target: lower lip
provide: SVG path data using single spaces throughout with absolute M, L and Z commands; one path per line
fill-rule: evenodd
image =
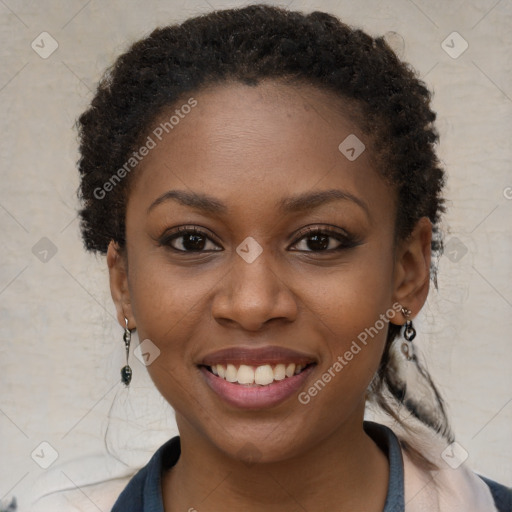
M 247 386 L 229 382 L 222 378 L 215 375 L 203 366 L 199 367 L 202 373 L 211 389 L 214 391 L 229 404 L 238 408 L 247 409 L 259 409 L 268 408 L 279 404 L 297 392 L 302 386 L 316 365 L 312 364 L 297 375 L 279 381 L 275 381 L 271 384 L 263 386 L 258 385 L 252 386 Z

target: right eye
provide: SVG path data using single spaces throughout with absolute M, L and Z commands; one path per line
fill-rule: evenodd
M 224 250 L 222 249 L 205 249 L 205 245 L 208 245 L 208 242 L 215 246 L 215 245 L 211 239 L 205 232 L 200 230 L 195 227 L 181 227 L 174 231 L 166 234 L 159 240 L 159 245 L 168 247 L 175 251 L 180 252 L 189 253 L 206 252 Z

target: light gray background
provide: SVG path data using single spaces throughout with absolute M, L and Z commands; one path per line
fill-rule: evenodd
M 103 470 L 104 436 L 110 407 L 114 402 L 109 440 L 118 457 L 131 466 L 143 465 L 157 446 L 176 433 L 172 413 L 153 388 L 144 367 L 131 357 L 135 374 L 132 388 L 127 392 L 119 382 L 119 370 L 123 363 L 122 329 L 115 320 L 104 259 L 85 254 L 79 238 L 75 194 L 78 184 L 76 135 L 72 124 L 90 100 L 99 75 L 128 44 L 156 28 L 214 8 L 241 6 L 242 2 L 203 1 L 28 1 L 0 0 L 1 51 L 0 82 L 1 136 L 0 244 L 0 364 L 1 384 L 0 413 L 0 499 L 16 495 L 23 511 L 33 498 L 56 489 L 79 487 L 87 494 L 86 484 L 132 471 L 122 465 Z M 397 32 L 398 49 L 433 90 L 441 139 L 439 153 L 449 174 L 449 210 L 445 225 L 447 252 L 440 261 L 438 293 L 434 291 L 418 320 L 418 338 L 434 378 L 446 397 L 457 440 L 468 452 L 472 468 L 509 486 L 512 482 L 512 376 L 511 367 L 512 281 L 512 174 L 511 170 L 512 72 L 512 4 L 511 0 L 435 1 L 419 0 L 309 1 L 293 0 L 288 6 L 306 11 L 325 10 L 374 34 Z M 448 55 L 441 45 L 454 30 L 470 45 L 457 59 Z M 45 60 L 31 48 L 32 41 L 40 42 L 44 30 L 58 42 L 58 49 Z M 38 465 L 49 462 L 54 449 L 59 458 L 46 470 Z M 463 40 L 447 41 L 457 52 Z

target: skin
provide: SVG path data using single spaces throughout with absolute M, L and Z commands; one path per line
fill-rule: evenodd
M 347 114 L 336 96 L 305 85 L 294 87 L 267 80 L 256 87 L 239 84 L 224 84 L 192 94 L 199 104 L 143 159 L 131 184 L 126 217 L 126 251 L 111 242 L 107 256 L 112 294 L 121 327 L 127 317 L 131 328 L 137 328 L 140 340 L 150 339 L 162 352 L 147 369 L 158 389 L 175 410 L 183 451 L 175 467 L 163 475 L 162 488 L 166 512 L 233 510 L 283 512 L 301 510 L 382 511 L 386 496 L 389 476 L 388 459 L 362 428 L 366 390 L 379 364 L 388 331 L 386 327 L 307 405 L 300 404 L 295 395 L 273 408 L 248 411 L 229 406 L 207 386 L 196 364 L 209 353 L 231 346 L 259 347 L 279 344 L 313 356 L 318 364 L 300 391 L 306 390 L 349 348 L 353 340 L 397 302 L 417 313 L 426 301 L 429 284 L 431 223 L 423 217 L 408 240 L 394 245 L 395 193 L 374 169 L 370 143 Z M 281 214 L 276 203 L 288 195 L 338 188 L 365 203 L 366 210 L 350 199 L 339 199 L 299 212 Z M 226 213 L 206 213 L 172 200 L 163 201 L 148 212 L 150 205 L 165 192 L 176 189 L 209 194 L 226 205 Z M 358 245 L 324 253 L 301 230 L 306 226 L 350 232 Z M 183 250 L 194 246 L 186 236 L 159 246 L 163 234 L 181 226 L 195 226 L 206 234 L 202 253 L 172 251 L 168 244 Z M 366 149 L 355 161 L 349 161 L 337 147 L 352 132 L 366 144 Z M 235 250 L 250 235 L 264 250 L 250 265 Z M 257 450 L 257 462 L 252 465 L 247 446 Z M 337 238 L 328 238 L 330 250 L 341 246 Z M 406 320 L 399 312 L 391 321 L 401 325 Z

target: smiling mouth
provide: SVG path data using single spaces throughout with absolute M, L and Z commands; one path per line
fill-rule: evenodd
M 282 381 L 302 373 L 305 369 L 317 364 L 315 363 L 304 364 L 286 363 L 272 364 L 267 364 L 255 366 L 240 364 L 218 364 L 210 366 L 201 365 L 216 376 L 228 382 L 250 387 L 267 386 L 275 382 Z

